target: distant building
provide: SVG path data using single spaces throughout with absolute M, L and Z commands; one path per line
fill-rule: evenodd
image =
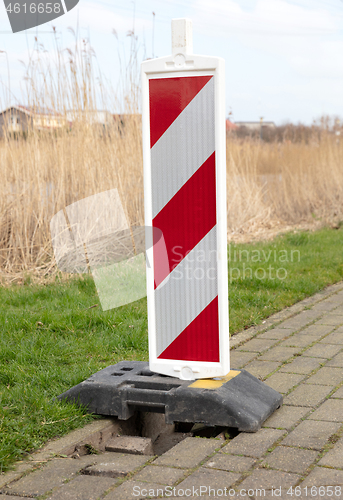
M 73 123 L 80 121 L 85 122 L 91 125 L 98 125 L 109 126 L 113 125 L 113 115 L 109 111 L 105 110 L 69 110 L 66 114 L 67 120 L 72 127 Z
M 261 127 L 261 123 L 263 128 L 271 128 L 275 129 L 276 127 L 275 123 L 271 121 L 260 121 L 240 121 L 234 123 L 240 128 L 244 128 L 249 131 L 259 131 Z
M 228 119 L 226 119 L 226 131 L 228 132 L 233 131 L 238 129 L 238 128 L 237 124 L 233 123 Z
M 3 137 L 6 133 L 11 134 L 27 133 L 30 127 L 37 130 L 42 130 L 59 129 L 65 124 L 65 120 L 62 115 L 56 113 L 51 109 L 39 107 L 32 107 L 20 105 L 14 105 L 0 112 L 0 137 Z

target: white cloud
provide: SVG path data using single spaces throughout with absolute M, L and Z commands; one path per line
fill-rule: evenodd
M 343 40 L 332 41 L 328 40 L 316 40 L 310 45 L 302 46 L 298 53 L 294 53 L 290 60 L 292 67 L 301 75 L 319 78 L 328 78 L 326 77 L 343 79 L 343 65 L 342 61 L 343 57 Z
M 206 33 L 210 29 L 218 35 L 218 29 L 225 30 L 227 36 L 244 32 L 244 34 L 279 35 L 287 35 L 320 34 L 333 32 L 338 29 L 338 23 L 336 18 L 326 10 L 322 9 L 313 10 L 289 3 L 285 0 L 258 0 L 253 11 L 249 11 L 243 10 L 239 4 L 233 0 L 213 0 L 210 5 L 206 0 L 197 0 L 193 5 L 196 12 L 196 21 L 194 18 L 194 24 L 200 24 L 206 28 Z
M 64 26 L 76 26 L 77 22 L 79 22 L 80 27 L 90 27 L 91 33 L 100 32 L 103 34 L 111 34 L 114 28 L 118 34 L 125 34 L 133 29 L 133 13 L 128 13 L 128 15 L 122 15 L 110 4 L 100 3 L 89 1 L 81 1 L 77 7 L 64 16 L 59 19 L 59 23 Z M 141 18 L 136 16 L 134 22 L 135 32 L 141 32 L 145 28 L 150 28 L 151 21 Z
M 11 31 L 11 27 L 10 24 L 6 10 L 4 2 L 1 1 L 0 4 L 0 30 L 6 32 Z
M 198 0 L 194 5 L 197 13 L 194 25 L 206 26 L 206 32 L 228 38 L 234 36 L 237 41 L 244 46 L 268 54 L 272 54 L 287 62 L 292 69 L 302 76 L 343 78 L 343 65 L 338 62 L 342 60 L 343 50 L 343 39 L 342 35 L 343 17 L 338 17 L 326 10 L 318 8 L 311 9 L 289 3 L 285 0 L 258 0 L 253 11 L 244 11 L 235 0 L 214 0 L 209 8 L 205 0 Z
M 305 101 L 310 102 L 319 101 L 318 96 L 322 95 L 322 100 L 331 105 L 336 105 L 340 112 L 342 111 L 342 84 L 338 81 L 324 78 L 316 81 L 310 84 L 296 82 L 292 83 L 287 83 L 279 85 L 271 85 L 265 84 L 261 89 L 266 95 L 279 97 L 281 94 L 285 100 L 290 101 L 296 99 L 300 101 Z

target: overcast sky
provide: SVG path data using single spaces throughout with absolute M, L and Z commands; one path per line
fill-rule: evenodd
M 310 123 L 324 115 L 339 116 L 343 121 L 343 0 L 335 0 L 138 0 L 134 1 L 112 0 L 80 0 L 79 5 L 67 14 L 53 22 L 64 47 L 71 46 L 73 39 L 68 27 L 76 28 L 78 21 L 81 37 L 89 37 L 102 73 L 115 87 L 119 71 L 118 53 L 128 58 L 130 37 L 125 36 L 134 29 L 139 47 L 139 59 L 164 56 L 171 53 L 171 19 L 186 17 L 193 21 L 193 38 L 194 54 L 219 56 L 225 59 L 226 69 L 226 112 L 231 114 L 233 121 L 258 120 L 261 116 L 278 124 L 288 121 Z M 25 69 L 21 61 L 27 64 L 29 51 L 33 48 L 35 35 L 53 57 L 52 23 L 20 33 L 12 34 L 3 1 L 0 0 L 0 52 L 0 70 L 1 86 L 7 85 L 9 65 L 13 102 L 21 100 L 20 87 Z M 118 33 L 118 42 L 113 33 L 113 28 Z

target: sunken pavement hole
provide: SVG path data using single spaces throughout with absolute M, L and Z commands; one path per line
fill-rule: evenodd
M 88 465 L 79 472 L 86 475 L 112 477 L 124 477 L 132 472 L 132 460 L 128 458 L 127 454 L 139 456 L 146 455 L 161 455 L 188 437 L 218 438 L 223 442 L 228 439 L 234 438 L 238 433 L 237 428 L 217 427 L 210 427 L 202 424 L 178 422 L 174 424 L 166 424 L 164 414 L 158 413 L 136 411 L 132 417 L 125 421 L 112 416 L 112 423 L 105 432 L 98 432 L 76 445 L 68 456 L 77 460 L 86 455 L 94 455 L 94 461 L 92 465 Z M 138 461 L 134 468 L 142 464 Z
M 81 442 L 75 446 L 73 453 L 69 455 L 73 458 L 78 458 L 85 455 L 102 453 L 106 451 L 138 455 L 161 455 L 188 437 L 214 438 L 218 438 L 223 441 L 234 438 L 239 433 L 237 428 L 231 428 L 219 426 L 209 426 L 199 423 L 177 422 L 174 424 L 165 424 L 165 417 L 163 413 L 158 413 L 139 411 L 135 411 L 134 415 L 127 420 L 120 420 L 115 417 L 112 417 L 113 422 L 112 429 L 107 435 L 94 438 L 93 436 L 87 441 Z
M 158 413 L 136 411 L 132 417 L 125 421 L 113 418 L 113 423 L 117 430 L 98 446 L 87 443 L 77 446 L 75 451 L 71 456 L 79 459 L 81 455 L 105 453 L 96 458 L 93 465 L 86 466 L 80 473 L 87 475 L 111 477 L 126 477 L 132 470 L 132 460 L 128 460 L 126 454 L 139 455 L 161 455 L 188 437 L 218 438 L 223 442 L 236 436 L 238 432 L 237 428 L 217 427 L 210 427 L 197 423 L 185 423 L 165 424 L 164 414 Z M 113 452 L 118 453 L 117 458 L 113 455 L 106 455 L 106 452 Z M 139 466 L 138 461 L 135 467 Z

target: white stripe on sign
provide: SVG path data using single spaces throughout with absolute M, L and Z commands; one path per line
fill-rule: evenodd
M 217 270 L 217 235 L 215 226 L 177 266 L 155 291 L 156 315 L 156 329 L 159 333 L 157 339 L 157 357 L 161 354 L 176 338 L 208 305 L 218 295 Z
M 151 149 L 151 173 L 153 198 L 152 199 L 152 217 L 154 218 L 187 181 L 215 150 L 214 99 L 214 77 L 208 82 L 181 113 Z

